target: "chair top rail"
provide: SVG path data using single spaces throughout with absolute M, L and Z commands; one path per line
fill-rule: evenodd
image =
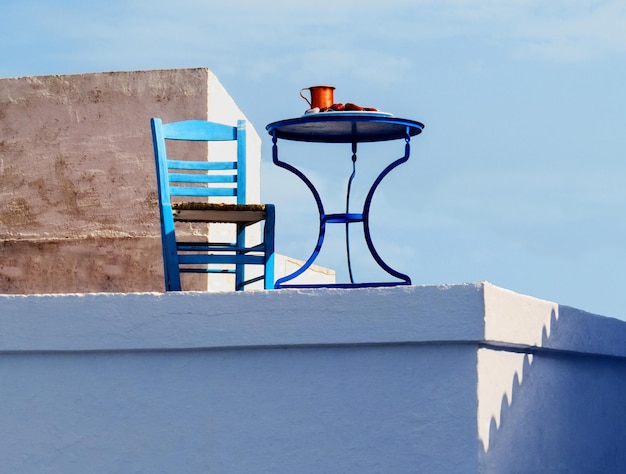
M 184 121 L 162 124 L 162 130 L 163 138 L 171 140 L 215 141 L 229 141 L 237 139 L 237 127 L 200 120 L 188 120 Z

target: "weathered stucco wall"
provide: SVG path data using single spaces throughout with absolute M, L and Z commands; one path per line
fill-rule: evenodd
M 123 72 L 0 79 L 0 293 L 37 293 L 115 291 L 160 291 L 163 287 L 155 170 L 149 120 L 152 116 L 162 117 L 165 122 L 192 118 L 207 119 L 235 125 L 237 119 L 246 118 L 208 68 Z M 260 138 L 249 123 L 248 142 L 249 201 L 259 203 Z M 193 275 L 186 285 L 188 289 L 206 289 L 208 276 Z
M 0 295 L 0 426 L 8 434 L 0 445 L 0 457 L 7 472 L 84 472 L 96 465 L 101 472 L 230 472 L 489 473 L 626 472 L 626 409 L 626 323 L 500 289 L 487 283 L 461 285 L 343 290 L 288 290 L 235 293 L 104 294 L 41 296 Z

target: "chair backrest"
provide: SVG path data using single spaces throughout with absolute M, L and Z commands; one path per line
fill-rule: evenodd
M 237 127 L 201 120 L 188 120 L 163 124 L 161 118 L 152 118 L 151 123 L 155 156 L 157 163 L 160 198 L 168 205 L 172 196 L 199 197 L 236 197 L 237 204 L 246 204 L 246 124 L 244 120 L 238 121 Z M 213 142 L 218 141 L 237 141 L 237 153 L 228 161 L 206 161 L 206 156 L 200 156 L 198 160 L 182 160 L 167 156 L 166 140 Z

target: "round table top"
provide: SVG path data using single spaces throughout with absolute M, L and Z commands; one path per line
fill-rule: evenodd
M 381 112 L 322 112 L 307 114 L 300 117 L 273 122 L 265 127 L 271 136 L 275 133 L 277 138 L 296 141 L 334 143 L 373 142 L 406 138 L 407 132 L 411 136 L 419 135 L 424 127 L 422 123 L 416 121 L 394 117 L 390 114 Z

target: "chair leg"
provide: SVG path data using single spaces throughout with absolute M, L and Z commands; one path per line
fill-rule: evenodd
M 240 291 L 244 290 L 245 274 L 245 264 L 236 264 L 235 271 L 235 290 Z M 237 223 L 237 247 L 241 248 L 245 248 L 245 226 Z M 243 255 L 243 252 L 235 252 L 239 255 Z
M 274 276 L 275 263 L 274 258 L 275 210 L 275 206 L 271 204 L 266 204 L 266 217 L 264 227 L 264 244 L 265 248 L 264 257 L 265 257 L 264 264 L 264 289 L 275 289 Z
M 165 291 L 182 291 L 181 284 L 177 249 L 174 229 L 168 232 L 164 229 L 162 229 L 162 249 L 164 269 L 164 275 Z

